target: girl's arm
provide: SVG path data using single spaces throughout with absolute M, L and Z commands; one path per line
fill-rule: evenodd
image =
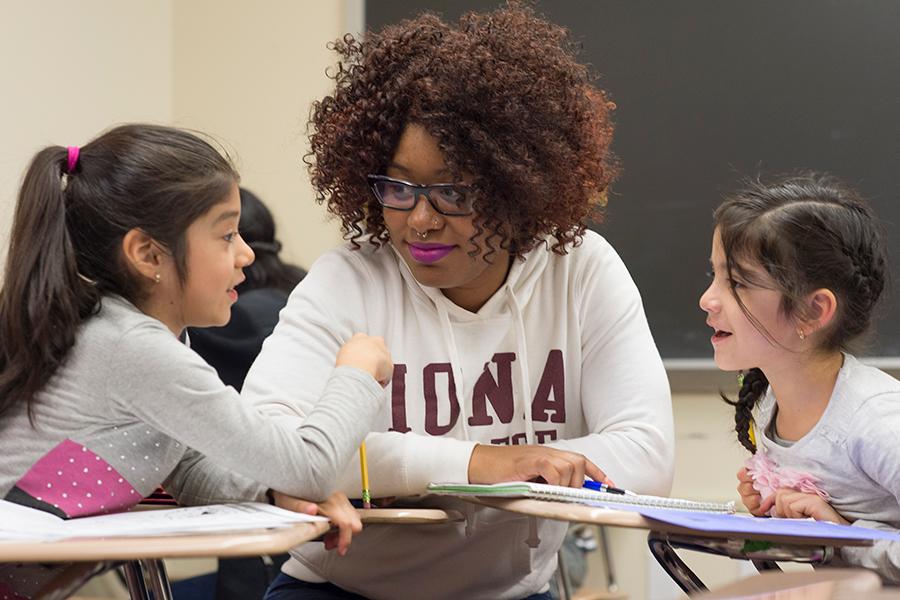
M 384 391 L 370 374 L 350 366 L 335 367 L 333 363 L 324 369 L 326 381 L 318 403 L 303 423 L 264 414 L 240 398 L 235 390 L 222 384 L 214 370 L 195 353 L 175 340 L 162 325 L 148 323 L 124 332 L 117 347 L 111 352 L 112 360 L 106 393 L 114 419 L 120 422 L 136 418 L 206 457 L 207 462 L 188 455 L 180 470 L 190 474 L 189 480 L 178 471 L 173 476 L 176 487 L 196 498 L 224 498 L 254 492 L 246 479 L 291 495 L 315 501 L 324 500 L 333 492 L 337 475 L 357 449 L 384 401 Z M 239 476 L 232 479 L 221 475 L 230 471 Z

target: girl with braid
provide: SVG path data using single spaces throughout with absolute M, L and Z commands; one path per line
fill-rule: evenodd
M 744 371 L 742 387 L 734 404 L 737 438 L 753 455 L 738 473 L 738 490 L 746 507 L 753 515 L 816 519 L 879 529 L 900 529 L 900 447 L 896 443 L 896 432 L 900 426 L 900 382 L 887 374 L 859 362 L 846 348 L 866 332 L 886 281 L 886 251 L 872 210 L 851 190 L 829 177 L 812 174 L 788 178 L 770 186 L 756 181 L 721 205 L 716 211 L 711 260 L 714 279 L 699 301 L 714 332 L 711 339 L 718 368 Z M 900 544 L 880 540 L 870 547 L 841 548 L 837 563 L 875 569 L 887 583 L 900 583 Z

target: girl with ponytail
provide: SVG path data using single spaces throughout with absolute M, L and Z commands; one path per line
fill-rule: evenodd
M 52 146 L 37 153 L 29 167 L 18 196 L 0 303 L 0 498 L 68 518 L 126 510 L 161 484 L 184 504 L 273 498 L 284 505 L 314 512 L 321 509 L 290 496 L 324 502 L 333 492 L 335 479 L 369 430 L 386 397 L 382 388 L 393 368 L 383 340 L 358 334 L 341 348 L 319 408 L 302 423 L 273 420 L 242 401 L 195 352 L 179 340 L 187 326 L 225 325 L 254 254 L 237 232 L 241 211 L 237 173 L 229 160 L 206 141 L 184 130 L 152 125 L 124 125 L 108 131 L 81 148 Z M 359 523 L 344 495 L 338 493 L 320 508 L 340 524 L 342 551 Z
M 753 515 L 816 519 L 873 528 L 900 528 L 900 449 L 895 440 L 900 424 L 900 383 L 888 374 L 859 362 L 849 351 L 870 329 L 875 308 L 886 285 L 886 251 L 874 213 L 853 191 L 831 177 L 804 173 L 769 185 L 754 180 L 715 210 L 711 259 L 713 280 L 699 301 L 714 332 L 711 339 L 718 368 L 742 372 L 742 386 L 736 401 L 724 399 L 735 407 L 735 427 L 740 443 L 753 454 L 738 474 L 738 490 L 744 504 Z M 887 582 L 900 583 L 900 544 L 880 541 L 867 548 L 842 548 L 837 562 L 876 569 Z

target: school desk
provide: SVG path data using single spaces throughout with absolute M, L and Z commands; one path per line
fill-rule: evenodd
M 469 502 L 530 516 L 555 520 L 649 530 L 648 542 L 651 552 L 668 575 L 688 594 L 707 591 L 707 587 L 677 555 L 674 549 L 681 548 L 752 561 L 758 569 L 778 569 L 774 561 L 797 562 L 820 564 L 828 562 L 833 556 L 835 547 L 871 545 L 871 541 L 819 538 L 813 539 L 787 535 L 765 535 L 722 533 L 701 531 L 648 519 L 635 512 L 623 511 L 577 504 L 528 499 L 460 497 Z
M 88 579 L 110 569 L 122 566 L 131 598 L 137 600 L 171 600 L 172 596 L 163 558 L 252 556 L 282 553 L 300 544 L 318 538 L 331 527 L 328 522 L 296 523 L 284 528 L 216 534 L 198 534 L 137 537 L 116 537 L 93 539 L 69 539 L 52 542 L 0 542 L 0 563 L 77 563 L 53 581 L 54 589 L 40 596 L 65 598 L 83 585 Z M 433 524 L 462 519 L 457 512 L 437 509 L 386 508 L 382 509 L 359 509 L 363 524 L 393 523 L 398 524 Z

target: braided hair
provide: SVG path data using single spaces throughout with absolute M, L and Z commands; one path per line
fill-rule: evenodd
M 756 444 L 750 430 L 753 424 L 752 410 L 759 399 L 764 395 L 768 385 L 768 379 L 760 368 L 752 368 L 741 377 L 742 385 L 737 400 L 731 400 L 724 393 L 720 394 L 725 402 L 735 407 L 735 429 L 740 443 L 753 454 L 756 450 Z
M 788 317 L 808 317 L 804 300 L 814 289 L 829 289 L 837 299 L 837 312 L 824 331 L 815 350 L 824 353 L 847 350 L 870 331 L 875 309 L 887 283 L 887 257 L 880 226 L 872 210 L 855 191 L 827 174 L 803 173 L 766 184 L 757 179 L 748 182 L 745 188 L 726 200 L 715 212 L 714 221 L 721 238 L 730 280 L 751 278 L 746 267 L 754 264 L 762 267 L 771 277 L 782 295 L 780 311 Z M 736 402 L 723 395 L 725 401 L 735 407 L 735 429 L 743 446 L 754 453 L 755 445 L 750 437 L 751 411 L 768 386 L 768 381 L 761 369 L 755 368 L 746 373 Z M 749 321 L 770 341 L 778 343 L 752 314 L 732 286 L 732 293 Z

